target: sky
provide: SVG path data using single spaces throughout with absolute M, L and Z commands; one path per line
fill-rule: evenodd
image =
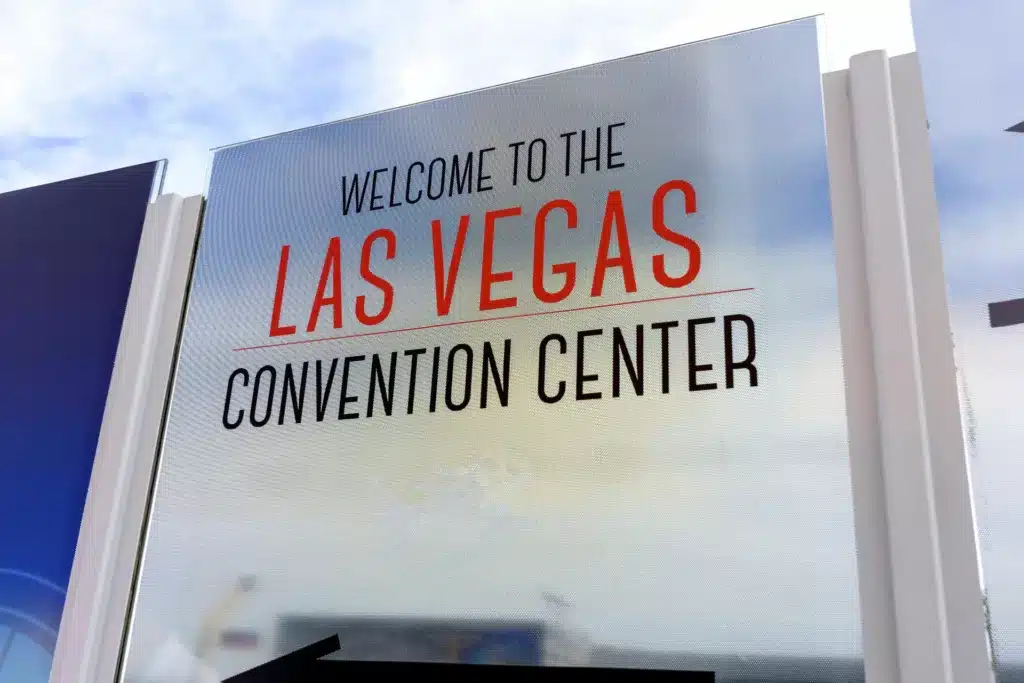
M 256 137 L 752 27 L 822 12 L 828 15 L 827 55 L 832 68 L 841 68 L 852 53 L 884 46 L 896 53 L 913 49 L 908 7 L 904 1 L 790 0 L 783 2 L 688 0 L 648 0 L 626 6 L 613 0 L 572 0 L 556 3 L 510 0 L 370 3 L 345 0 L 181 0 L 177 2 L 101 0 L 84 5 L 73 0 L 1 1 L 0 37 L 0 191 L 159 158 L 170 159 L 165 190 L 191 195 L 203 191 L 212 148 Z

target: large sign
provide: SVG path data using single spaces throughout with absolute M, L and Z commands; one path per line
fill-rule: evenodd
M 0 318 L 3 322 L 0 337 L 0 507 L 0 673 L 0 679 L 31 683 L 47 681 L 67 588 L 123 318 L 147 206 L 164 165 L 149 163 L 0 195 Z
M 1024 55 L 1018 33 L 1024 22 L 1024 4 L 1002 0 L 982 0 L 967 7 L 952 0 L 913 0 L 913 16 L 924 81 L 932 144 L 952 321 L 962 387 L 986 595 L 993 654 L 1000 680 L 1024 680 L 1024 591 L 1020 591 L 1024 556 L 1019 532 L 1024 526 L 1024 466 L 1020 457 L 1024 447 L 1024 188 L 1024 90 L 1020 86 Z
M 847 664 L 860 654 L 852 514 L 816 24 L 806 20 L 588 67 L 234 146 L 216 152 L 152 508 L 126 666 L 136 681 L 155 671 L 158 648 L 170 638 L 190 649 L 213 624 L 272 632 L 278 619 L 380 616 L 408 620 L 541 621 L 587 645 L 568 647 L 583 664 L 589 647 L 635 659 L 710 653 L 775 655 Z M 205 646 L 198 657 L 226 677 L 276 656 L 268 645 L 240 651 Z M 242 574 L 258 576 L 260 587 L 228 610 L 212 609 Z M 756 673 L 766 659 L 749 659 L 742 666 Z M 553 616 L 548 594 L 567 606 Z

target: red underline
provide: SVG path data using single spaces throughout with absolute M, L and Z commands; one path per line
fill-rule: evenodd
M 419 331 L 473 324 L 520 319 L 634 305 L 743 292 L 754 291 L 754 287 L 732 289 L 685 294 L 628 301 L 599 304 L 574 308 L 524 313 L 484 318 L 438 323 L 416 327 L 356 333 L 322 338 L 297 340 L 245 347 L 236 348 L 232 350 L 238 352 L 304 344 L 308 344 Z

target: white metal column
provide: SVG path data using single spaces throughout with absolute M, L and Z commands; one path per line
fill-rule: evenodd
M 973 513 L 962 436 L 923 94 L 915 55 L 890 60 L 881 50 L 853 56 L 849 70 L 826 75 L 824 82 L 850 444 L 866 674 L 869 683 L 987 683 L 993 680 L 985 628 Z
M 147 501 L 194 249 L 204 198 L 163 195 L 150 205 L 145 221 L 110 386 L 50 678 L 51 683 L 88 683 L 114 681 Z
M 919 345 L 911 277 L 904 198 L 888 59 L 884 52 L 876 51 L 853 56 L 850 69 L 850 89 L 861 204 L 869 309 L 873 344 L 885 495 L 888 520 L 901 683 L 952 683 L 946 612 L 921 372 Z
M 851 478 L 852 488 L 865 673 L 868 683 L 899 683 L 899 664 L 886 506 L 870 313 L 869 309 L 866 259 L 862 233 L 862 217 L 849 90 L 849 71 L 825 74 L 823 81 L 831 199 L 836 256 L 838 299 L 843 360 Z

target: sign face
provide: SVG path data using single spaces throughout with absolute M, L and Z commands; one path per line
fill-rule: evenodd
M 860 656 L 852 513 L 816 24 L 807 20 L 629 58 L 229 147 L 216 153 L 162 453 L 126 666 L 133 678 L 153 670 L 153 654 L 167 638 L 190 645 L 204 619 L 271 629 L 282 616 L 329 618 L 380 616 L 437 620 L 542 621 L 553 626 L 544 652 L 566 651 L 576 663 L 719 653 L 815 657 L 847 666 Z M 240 673 L 280 654 L 205 651 L 200 658 L 222 676 Z M 240 574 L 258 576 L 260 588 L 228 612 L 211 610 Z M 764 658 L 742 665 L 756 673 Z
M 120 333 L 147 207 L 163 163 L 149 163 L 0 195 L 0 363 L 0 555 L 0 679 L 31 683 L 47 682 L 71 570 Z
M 1000 681 L 1024 680 L 1024 593 L 1021 589 L 1024 548 L 1020 542 L 1024 519 L 1024 347 L 1024 90 L 1020 86 L 1024 52 L 1019 35 L 1024 19 L 1024 4 L 1002 0 L 982 0 L 967 7 L 952 0 L 914 0 L 912 8 L 929 118 L 952 325 L 962 386 L 962 406 L 965 418 L 993 655 Z

